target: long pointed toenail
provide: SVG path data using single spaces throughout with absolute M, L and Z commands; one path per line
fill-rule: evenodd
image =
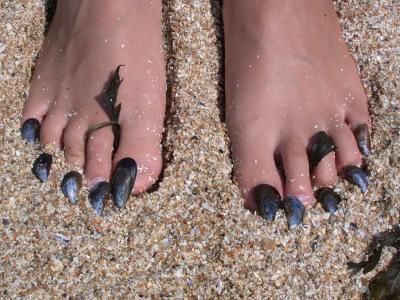
M 66 174 L 65 175 L 62 181 L 61 185 L 61 189 L 64 195 L 69 201 L 72 204 L 76 204 L 78 199 L 78 195 L 82 182 L 82 178 L 81 174 L 75 171 L 71 171 Z
M 254 188 L 254 194 L 255 200 L 257 204 L 259 213 L 265 220 L 270 221 L 275 219 L 276 214 L 278 210 L 281 199 L 279 192 L 273 187 L 269 185 L 265 184 L 260 184 Z
M 287 218 L 287 222 L 289 229 L 293 229 L 295 228 L 302 223 L 305 211 L 305 207 L 304 206 L 299 199 L 295 196 L 289 196 L 283 199 L 283 207 Z
M 33 174 L 42 182 L 46 182 L 48 179 L 50 172 L 52 161 L 52 157 L 51 155 L 46 153 L 42 153 L 34 162 L 32 169 Z
M 39 138 L 40 124 L 38 120 L 33 118 L 31 118 L 26 120 L 23 124 L 21 128 L 21 135 L 24 140 L 28 143 L 30 144 L 34 144 L 38 139 Z
M 123 208 L 125 205 L 132 191 L 136 177 L 137 171 L 137 165 L 134 159 L 130 158 L 125 158 L 119 161 L 115 169 L 111 178 L 111 192 L 114 203 L 118 208 Z
M 341 199 L 337 193 L 335 193 L 333 189 L 328 187 L 324 187 L 319 189 L 316 191 L 316 197 L 318 201 L 319 202 L 320 202 L 326 212 L 333 213 L 337 211 L 338 207 L 338 205 L 341 201 Z
M 89 196 L 89 200 L 92 207 L 97 215 L 99 216 L 102 214 L 104 207 L 105 202 L 109 195 L 111 190 L 110 185 L 108 182 L 104 181 L 96 184 L 90 191 Z
M 369 133 L 368 126 L 367 124 L 360 124 L 355 128 L 354 133 L 355 138 L 359 149 L 362 154 L 366 156 L 370 154 L 371 143 L 370 145 L 370 137 Z
M 333 142 L 329 135 L 325 132 L 321 131 L 315 134 L 314 134 L 312 138 L 311 139 L 311 146 L 310 150 L 308 154 L 309 158 L 310 169 L 313 170 L 324 157 L 331 152 L 335 151 L 336 147 Z
M 343 178 L 351 183 L 356 185 L 360 188 L 362 193 L 366 193 L 368 186 L 369 183 L 367 174 L 360 168 L 356 166 L 351 165 L 344 168 L 342 172 L 343 176 Z

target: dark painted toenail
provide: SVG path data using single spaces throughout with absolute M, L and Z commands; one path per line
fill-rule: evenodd
M 368 127 L 368 125 L 364 124 L 360 124 L 355 128 L 354 133 L 357 144 L 360 151 L 363 155 L 368 156 L 370 153 L 370 147 L 371 149 L 370 141 L 370 137 Z
M 310 166 L 310 169 L 313 170 L 324 157 L 331 152 L 335 151 L 336 150 L 336 146 L 334 144 L 332 140 L 326 132 L 322 131 L 321 131 L 317 133 L 311 138 L 311 146 L 310 150 L 308 154 Z
M 365 193 L 367 190 L 369 182 L 368 181 L 368 177 L 366 173 L 360 168 L 356 166 L 348 166 L 343 169 L 342 174 L 343 174 L 343 178 L 351 183 L 356 185 L 360 188 L 362 193 Z
M 89 200 L 92 207 L 97 215 L 100 216 L 102 213 L 104 208 L 104 204 L 109 195 L 111 190 L 110 185 L 108 182 L 103 181 L 96 184 L 90 191 L 89 196 Z
M 46 153 L 42 153 L 34 162 L 32 169 L 33 174 L 42 182 L 44 182 L 48 180 L 49 175 L 52 162 L 52 157 L 51 155 Z
M 254 188 L 254 195 L 258 208 L 258 212 L 265 220 L 270 221 L 275 219 L 276 213 L 278 211 L 281 198 L 279 192 L 273 187 L 269 185 L 265 184 L 260 184 Z
M 137 165 L 135 161 L 131 158 L 124 158 L 116 165 L 115 169 L 111 178 L 111 192 L 114 203 L 118 208 L 123 208 L 125 205 L 132 191 L 136 177 L 137 171 Z
M 76 204 L 78 199 L 78 195 L 82 182 L 82 178 L 81 174 L 75 171 L 71 171 L 66 174 L 65 175 L 62 181 L 61 186 L 62 191 L 64 195 L 69 201 L 72 204 Z
M 33 144 L 38 140 L 39 136 L 40 124 L 38 120 L 33 118 L 31 118 L 26 120 L 23 124 L 21 128 L 21 135 L 24 140 L 29 144 Z
M 341 199 L 337 193 L 335 193 L 333 189 L 328 187 L 324 187 L 319 189 L 315 193 L 317 201 L 321 203 L 323 207 L 326 212 L 333 213 L 337 211 L 338 207 L 338 205 L 341 201 Z
M 301 202 L 296 196 L 289 196 L 283 199 L 283 207 L 287 218 L 287 222 L 289 229 L 293 229 L 295 228 L 302 223 L 303 217 L 304 217 L 305 209 L 304 205 Z

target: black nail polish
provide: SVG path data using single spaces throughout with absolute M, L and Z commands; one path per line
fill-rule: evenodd
M 309 159 L 310 169 L 313 170 L 324 157 L 331 152 L 335 151 L 336 147 L 333 142 L 329 135 L 325 132 L 321 131 L 317 133 L 311 138 L 311 148 L 308 154 Z
M 254 188 L 254 194 L 255 200 L 257 204 L 259 213 L 265 220 L 270 221 L 275 219 L 276 214 L 278 210 L 281 199 L 279 192 L 273 187 L 269 185 L 265 184 L 260 184 Z
M 368 177 L 366 173 L 360 168 L 356 166 L 348 166 L 343 169 L 343 178 L 351 183 L 356 185 L 360 188 L 362 193 L 365 193 L 367 190 L 369 182 L 368 181 Z
M 369 133 L 368 126 L 367 124 L 360 124 L 355 128 L 354 133 L 355 138 L 359 149 L 362 154 L 366 156 L 370 155 L 370 137 Z
M 89 196 L 89 200 L 92 207 L 97 215 L 100 216 L 102 213 L 104 208 L 104 204 L 109 195 L 111 190 L 110 185 L 108 182 L 103 181 L 96 184 L 90 191 Z
M 70 203 L 75 205 L 77 203 L 79 190 L 80 190 L 82 182 L 82 178 L 81 174 L 75 171 L 71 171 L 66 174 L 65 175 L 62 181 L 61 185 L 61 189 L 64 195 L 69 201 Z
M 324 187 L 319 189 L 315 193 L 317 201 L 320 202 L 326 212 L 333 213 L 337 211 L 338 207 L 338 205 L 341 201 L 341 199 L 337 193 L 335 193 L 333 189 L 328 187 Z
M 33 118 L 31 118 L 26 120 L 23 124 L 21 128 L 21 135 L 24 140 L 29 144 L 33 144 L 38 140 L 39 136 L 40 124 L 38 120 Z
M 123 208 L 125 205 L 132 191 L 136 177 L 137 173 L 137 165 L 134 159 L 130 158 L 124 158 L 116 165 L 115 169 L 111 178 L 111 192 L 114 203 L 118 208 Z
M 299 199 L 295 196 L 289 196 L 283 199 L 283 207 L 287 218 L 287 222 L 289 229 L 293 229 L 295 228 L 302 223 L 305 211 L 305 207 L 304 206 Z
M 33 174 L 41 181 L 39 182 L 46 182 L 48 179 L 51 167 L 52 161 L 52 157 L 51 155 L 46 153 L 42 153 L 34 162 L 32 169 Z

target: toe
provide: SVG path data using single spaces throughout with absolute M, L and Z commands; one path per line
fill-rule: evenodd
M 133 127 L 133 123 L 127 122 L 121 122 L 121 131 L 120 144 L 114 158 L 113 163 L 114 168 L 118 163 L 118 162 L 125 158 L 131 158 L 135 160 L 138 170 L 133 189 L 133 194 L 137 194 L 146 190 L 152 186 L 158 178 L 161 172 L 162 166 L 162 161 L 160 139 L 160 134 L 148 134 L 148 131 L 144 130 L 140 130 L 141 126 Z
M 269 155 L 261 156 L 254 156 L 252 160 L 250 157 L 244 156 L 244 160 L 238 161 L 235 166 L 235 180 L 238 184 L 241 190 L 244 200 L 244 207 L 249 210 L 253 211 L 257 211 L 258 209 L 255 196 L 255 188 L 260 185 L 266 184 L 276 189 L 279 194 L 283 196 L 283 190 L 282 181 L 275 163 L 272 151 Z
M 55 96 L 54 89 L 53 91 L 54 81 L 46 74 L 50 74 L 50 72 L 38 66 L 34 73 L 30 89 L 28 98 L 25 103 L 23 108 L 22 115 L 22 122 L 30 118 L 35 118 L 41 122 L 49 109 L 51 104 L 54 100 Z
M 357 125 L 362 124 L 366 124 L 370 127 L 370 118 L 368 110 L 368 101 L 367 96 L 366 96 L 364 91 L 363 90 L 355 94 L 358 95 L 354 98 L 349 99 L 354 101 L 349 105 L 346 114 L 346 120 L 350 127 L 351 128 L 355 128 Z
M 87 125 L 83 122 L 76 119 L 73 119 L 68 122 L 66 129 L 65 127 L 63 138 L 64 152 L 66 162 L 72 165 L 82 168 L 85 163 L 85 134 L 87 130 Z
M 86 146 L 86 155 L 85 174 L 88 181 L 90 187 L 92 187 L 99 182 L 108 181 L 110 175 L 111 167 L 112 153 L 114 137 L 111 127 L 110 126 L 99 129 L 86 138 L 87 145 Z
M 352 132 L 348 126 L 344 125 L 334 129 L 331 133 L 331 136 L 337 148 L 336 153 L 336 165 L 339 172 L 345 167 L 350 165 L 354 165 L 359 166 L 361 163 L 361 154 L 358 148 L 356 141 Z
M 371 125 L 371 121 L 367 109 L 364 110 L 366 111 L 355 111 L 347 114 L 346 117 L 346 121 L 350 128 L 354 129 L 355 128 L 359 125 L 362 124 L 366 124 L 370 129 Z
M 354 99 L 354 102 L 349 108 L 346 114 L 346 121 L 348 125 L 352 130 L 356 140 L 356 142 L 361 153 L 367 157 L 370 153 L 370 142 L 371 122 L 368 110 L 367 97 L 363 91 L 357 94 L 359 95 Z
M 42 145 L 53 144 L 57 148 L 61 148 L 62 142 L 62 137 L 65 126 L 67 125 L 68 119 L 63 109 L 55 107 L 49 110 L 44 119 L 41 125 L 40 132 L 40 140 Z
M 364 113 L 355 112 L 348 115 L 347 120 L 349 126 L 352 130 L 358 147 L 360 151 L 363 155 L 368 156 L 370 153 L 371 148 L 370 141 L 371 123 L 369 119 L 368 120 L 369 116 Z
M 41 97 L 37 95 L 30 95 L 25 104 L 22 113 L 22 124 L 26 120 L 32 118 L 39 120 L 39 122 L 41 122 L 46 114 L 48 110 L 49 106 L 49 101 L 46 101 Z
M 264 132 L 260 137 L 260 132 L 259 128 L 250 126 L 245 126 L 237 128 L 230 127 L 230 134 L 232 146 L 234 166 L 234 179 L 240 189 L 244 202 L 244 207 L 251 211 L 261 211 L 257 204 L 257 188 L 261 185 L 267 185 L 275 189 L 280 196 L 283 197 L 283 181 L 277 166 L 274 155 L 278 145 L 277 137 Z M 228 119 L 228 124 L 230 123 Z
M 295 196 L 302 202 L 304 206 L 309 207 L 316 202 L 315 201 L 312 190 L 309 171 L 309 163 L 306 148 L 306 143 L 295 139 L 283 144 L 281 152 L 286 180 L 285 187 L 285 197 L 291 196 Z
M 336 183 L 337 179 L 337 172 L 335 162 L 335 153 L 331 152 L 322 159 L 317 166 L 314 171 L 312 175 L 312 179 L 313 185 L 319 187 L 332 186 Z

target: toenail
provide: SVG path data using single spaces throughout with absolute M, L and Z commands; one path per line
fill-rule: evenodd
M 61 185 L 61 189 L 64 195 L 69 201 L 72 204 L 76 204 L 78 199 L 78 195 L 82 182 L 82 178 L 81 174 L 76 171 L 71 171 L 66 174 L 65 175 L 62 181 Z
M 32 169 L 32 171 L 36 177 L 41 181 L 39 182 L 46 182 L 48 179 L 50 172 L 52 161 L 52 157 L 51 155 L 46 153 L 42 153 L 34 162 Z
M 104 209 L 104 205 L 109 195 L 111 190 L 109 182 L 103 181 L 102 182 L 98 182 L 90 191 L 89 195 L 89 199 L 90 203 L 96 214 L 96 215 L 100 216 L 102 213 Z
M 319 189 L 318 189 L 315 194 L 318 202 L 320 202 L 326 212 L 333 213 L 337 211 L 338 207 L 338 205 L 341 201 L 341 200 L 340 196 L 336 193 L 335 193 L 333 189 L 328 187 L 324 187 Z
M 283 201 L 283 207 L 287 218 L 287 222 L 289 229 L 293 229 L 295 228 L 302 223 L 305 211 L 305 208 L 301 201 L 295 196 L 287 196 Z
M 115 204 L 118 208 L 123 208 L 132 191 L 136 177 L 137 173 L 137 165 L 134 159 L 130 158 L 125 158 L 120 160 L 116 166 L 111 179 L 111 192 L 113 200 Z
M 310 169 L 313 170 L 324 157 L 331 152 L 336 150 L 336 147 L 333 142 L 329 135 L 325 132 L 321 131 L 313 135 L 311 139 L 311 148 L 308 154 L 309 159 Z
M 343 178 L 351 183 L 356 185 L 360 188 L 362 193 L 365 193 L 367 190 L 369 182 L 368 177 L 365 171 L 358 167 L 353 165 L 349 165 L 351 166 L 344 167 L 342 171 Z
M 38 139 L 39 138 L 40 124 L 38 120 L 33 118 L 31 118 L 26 120 L 23 124 L 21 128 L 21 135 L 24 140 L 28 143 L 30 144 L 34 144 Z
M 275 219 L 276 213 L 278 210 L 280 205 L 281 197 L 278 191 L 273 187 L 269 185 L 265 184 L 260 184 L 254 188 L 254 195 L 258 209 L 258 212 L 265 220 L 270 221 Z
M 354 134 L 358 147 L 360 151 L 363 155 L 368 156 L 370 153 L 371 146 L 370 141 L 370 136 L 367 124 L 359 124 L 354 130 Z

